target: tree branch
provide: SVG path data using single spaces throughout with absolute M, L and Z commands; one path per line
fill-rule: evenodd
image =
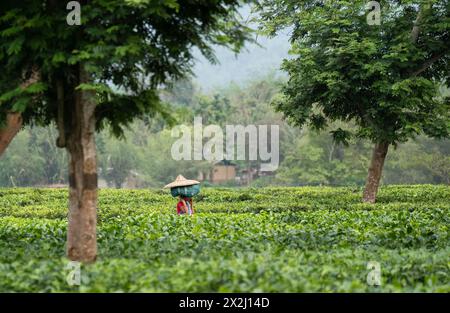
M 419 75 L 426 70 L 434 63 L 444 56 L 445 54 L 446 53 L 441 53 L 434 56 L 423 63 L 422 66 L 415 71 L 410 75 L 413 77 L 415 77 Z
M 413 28 L 411 34 L 411 39 L 414 44 L 417 42 L 419 35 L 420 31 L 420 27 L 419 26 L 422 16 L 422 11 L 420 7 L 419 10 L 419 11 L 415 21 L 414 20 Z
M 65 129 L 64 112 L 65 99 L 64 98 L 64 84 L 62 80 L 63 79 L 58 78 L 56 82 L 57 96 L 57 126 L 59 134 L 59 136 L 57 139 L 56 143 L 57 147 L 62 148 L 66 147 Z
M 13 139 L 21 129 L 23 120 L 21 113 L 17 112 L 8 111 L 7 114 L 5 127 L 0 128 L 0 156 L 2 155 Z M 25 71 L 24 76 L 24 81 L 19 85 L 23 90 L 40 79 L 40 73 L 34 66 L 31 70 L 30 78 L 29 76 L 28 80 L 25 76 L 28 74 Z

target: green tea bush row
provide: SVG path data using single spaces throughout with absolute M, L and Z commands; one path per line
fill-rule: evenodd
M 197 215 L 191 216 L 176 216 L 175 211 L 176 200 L 163 190 L 100 190 L 98 214 L 98 236 L 99 254 L 97 263 L 83 267 L 84 282 L 79 287 L 70 287 L 66 281 L 65 245 L 67 229 L 67 189 L 0 189 L 0 292 L 23 291 L 115 292 L 170 291 L 215 292 L 305 292 L 319 291 L 328 292 L 373 292 L 426 291 L 449 292 L 450 248 L 449 228 L 450 222 L 450 187 L 425 185 L 421 186 L 386 186 L 381 189 L 378 203 L 374 205 L 363 204 L 360 200 L 361 190 L 356 188 L 304 187 L 299 188 L 221 189 L 205 188 L 195 201 Z M 382 270 L 382 287 L 373 287 L 366 283 L 368 261 L 380 262 Z

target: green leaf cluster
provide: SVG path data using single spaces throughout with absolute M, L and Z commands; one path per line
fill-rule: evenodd
M 212 45 L 221 45 L 238 52 L 245 42 L 250 39 L 250 30 L 241 19 L 236 9 L 243 3 L 252 1 L 222 0 L 201 1 L 167 0 L 161 1 L 105 0 L 79 1 L 81 5 L 81 26 L 69 26 L 66 22 L 67 13 L 66 2 L 48 0 L 44 1 L 21 1 L 0 4 L 0 69 L 2 73 L 0 80 L 0 122 L 8 111 L 18 111 L 23 113 L 25 123 L 47 125 L 58 117 L 56 83 L 63 81 L 65 106 L 70 106 L 76 90 L 83 89 L 95 92 L 98 109 L 96 116 L 98 130 L 108 123 L 116 135 L 123 135 L 123 129 L 135 118 L 143 118 L 159 113 L 164 117 L 170 119 L 167 105 L 160 102 L 157 92 L 160 87 L 171 80 L 180 78 L 189 73 L 192 66 L 194 49 L 198 50 L 214 62 Z M 40 85 L 23 90 L 17 87 L 32 74 L 36 70 L 40 76 Z M 81 65 L 89 74 L 89 82 L 80 85 L 78 71 Z M 65 116 L 66 124 L 71 116 Z
M 381 25 L 368 25 L 366 17 L 369 12 L 365 9 L 367 1 L 322 1 L 268 0 L 262 2 L 260 8 L 262 27 L 267 34 L 274 35 L 282 29 L 287 28 L 291 31 L 291 50 L 292 58 L 285 60 L 282 67 L 289 74 L 289 81 L 285 84 L 282 97 L 274 104 L 296 126 L 308 125 L 320 130 L 337 120 L 355 123 L 358 127 L 355 132 L 343 132 L 338 129 L 332 132 L 335 140 L 344 143 L 352 136 L 368 138 L 375 142 L 399 143 L 421 134 L 439 138 L 450 136 L 450 103 L 448 99 L 441 97 L 438 91 L 440 84 L 449 84 L 450 39 L 448 29 L 450 21 L 450 6 L 447 0 L 431 1 L 427 0 L 407 1 L 379 1 L 381 6 Z M 418 38 L 414 40 L 413 31 L 415 24 L 418 28 Z
M 181 292 L 431 292 L 448 292 L 449 214 L 449 186 L 416 185 L 412 186 L 390 186 L 381 188 L 376 205 L 361 204 L 358 190 L 347 188 L 312 187 L 247 189 L 205 188 L 195 201 L 197 213 L 191 217 L 176 215 L 175 201 L 166 190 L 100 190 L 98 239 L 99 243 L 99 257 L 96 264 L 82 267 L 83 283 L 78 287 L 67 286 L 67 261 L 64 257 L 67 222 L 66 203 L 67 189 L 0 189 L 0 290 L 23 292 Z M 382 286 L 374 287 L 366 285 L 368 261 L 376 261 L 381 264 Z

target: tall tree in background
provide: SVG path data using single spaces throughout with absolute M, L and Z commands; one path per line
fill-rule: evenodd
M 264 0 L 260 6 L 263 25 L 266 31 L 273 35 L 283 28 L 291 28 L 291 53 L 298 57 L 283 61 L 283 68 L 289 75 L 289 80 L 283 90 L 284 97 L 276 103 L 277 109 L 283 112 L 288 119 L 298 126 L 308 125 L 320 131 L 335 120 L 352 121 L 359 127 L 353 132 L 339 128 L 330 131 L 336 141 L 345 142 L 352 136 L 368 138 L 375 144 L 362 200 L 371 203 L 375 202 L 384 162 L 389 147 L 422 133 L 432 137 L 447 137 L 449 133 L 449 101 L 438 96 L 438 87 L 442 82 L 449 83 L 450 34 L 448 26 L 450 22 L 450 5 L 449 0 L 381 1 L 381 25 L 369 25 L 367 18 L 366 0 L 351 1 L 281 0 Z
M 43 1 L 21 0 L 0 3 L 0 121 L 3 126 L 0 132 L 0 153 L 6 147 L 22 125 L 32 124 L 47 125 L 54 121 L 59 131 L 58 146 L 67 150 L 69 157 L 69 219 L 67 243 L 67 251 L 69 259 L 87 262 L 95 261 L 97 254 L 96 231 L 97 181 L 97 158 L 94 133 L 108 125 L 117 136 L 123 135 L 123 127 L 129 125 L 134 118 L 143 118 L 158 113 L 168 117 L 167 109 L 159 100 L 156 88 L 167 81 L 179 78 L 189 71 L 193 61 L 192 48 L 196 47 L 210 60 L 214 59 L 210 44 L 226 45 L 237 52 L 248 37 L 248 29 L 241 22 L 237 14 L 237 8 L 243 2 L 236 0 L 197 0 L 191 1 L 175 0 L 153 1 L 131 0 L 81 0 L 81 25 L 69 26 L 66 20 L 68 13 L 66 1 L 49 0 Z

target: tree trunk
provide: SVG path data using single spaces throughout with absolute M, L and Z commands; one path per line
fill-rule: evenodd
M 7 112 L 6 125 L 0 129 L 0 156 L 2 155 L 13 139 L 21 129 L 23 120 L 20 112 Z M 31 69 L 31 73 L 27 79 L 24 77 L 24 81 L 20 85 L 21 88 L 26 88 L 32 84 L 37 82 L 40 78 L 40 74 L 38 70 L 34 67 Z M 26 76 L 26 70 L 23 76 Z
M 67 149 L 69 156 L 69 216 L 67 240 L 67 254 L 69 259 L 86 263 L 95 262 L 97 254 L 96 229 L 97 211 L 97 174 L 95 136 L 95 100 L 92 92 L 79 90 L 75 92 L 74 105 L 70 108 L 72 117 L 70 131 L 66 139 Z M 83 67 L 80 65 L 79 76 L 80 83 L 89 83 L 89 78 Z
M 17 134 L 20 130 L 22 126 L 22 117 L 20 113 L 14 113 L 10 112 L 12 113 L 7 113 L 6 126 L 0 129 L 0 157 L 6 149 L 8 147 L 12 140 Z
M 379 184 L 381 178 L 384 162 L 388 151 L 389 143 L 385 142 L 376 143 L 374 147 L 371 162 L 369 169 L 364 192 L 363 195 L 363 201 L 370 203 L 375 203 Z

